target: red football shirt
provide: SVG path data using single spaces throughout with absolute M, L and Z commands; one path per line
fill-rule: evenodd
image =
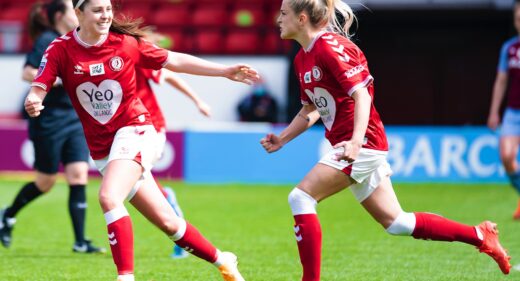
M 140 98 L 144 105 L 150 113 L 152 122 L 156 130 L 159 132 L 165 129 L 166 125 L 165 119 L 155 95 L 149 81 L 151 80 L 159 85 L 162 70 L 154 70 L 150 69 L 136 68 L 136 80 L 137 96 Z
M 366 87 L 372 98 L 374 94 L 373 79 L 369 72 L 366 58 L 360 49 L 348 39 L 334 33 L 325 32 L 318 34 L 307 50 L 301 49 L 296 56 L 294 62 L 296 74 L 300 77 L 301 95 L 302 104 L 309 104 L 314 103 L 326 128 L 326 138 L 334 145 L 342 141 L 347 141 L 351 139 L 354 126 L 354 110 L 355 102 L 351 95 L 360 88 Z M 363 145 L 364 148 L 387 151 L 388 146 L 383 124 L 372 102 L 370 112 L 369 121 Z
M 61 78 L 84 128 L 85 136 L 93 159 L 100 159 L 108 155 L 116 132 L 122 127 L 134 125 L 146 125 L 151 124 L 149 113 L 136 95 L 136 67 L 159 69 L 167 62 L 168 51 L 161 49 L 146 41 L 138 42 L 134 37 L 111 32 L 96 45 L 89 45 L 81 41 L 76 30 L 56 39 L 50 44 L 44 55 L 37 75 L 32 85 L 48 91 L 58 76 Z

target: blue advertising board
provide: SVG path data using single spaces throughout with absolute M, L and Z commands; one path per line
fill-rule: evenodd
M 324 138 L 323 128 L 317 127 L 309 130 L 274 154 L 267 154 L 258 142 L 268 132 L 242 132 L 238 131 L 216 132 L 186 131 L 185 172 L 184 177 L 187 182 L 212 183 L 234 182 L 247 183 L 298 183 L 303 177 L 317 162 L 330 145 Z M 386 130 L 390 146 L 388 160 L 394 172 L 392 181 L 403 182 L 505 182 L 506 178 L 499 159 L 498 146 L 498 136 L 484 127 L 414 127 L 388 126 Z M 273 128 L 274 132 L 279 132 L 281 128 Z

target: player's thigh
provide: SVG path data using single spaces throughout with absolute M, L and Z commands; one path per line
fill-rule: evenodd
M 121 205 L 136 183 L 141 178 L 143 171 L 143 167 L 138 162 L 127 159 L 116 159 L 109 162 L 104 169 L 104 174 L 99 192 L 99 198 L 103 211 L 109 211 Z
M 353 180 L 341 170 L 319 163 L 317 163 L 298 185 L 298 188 L 304 191 L 318 201 L 318 202 L 330 196 L 339 192 L 352 184 Z
M 520 143 L 520 136 L 516 136 L 509 135 L 505 136 L 501 136 L 499 141 L 500 153 L 501 159 L 506 160 L 515 160 L 518 153 L 518 147 Z
M 154 146 L 153 148 L 156 132 L 152 125 L 145 125 L 143 126 L 130 126 L 119 129 L 114 138 L 109 155 L 103 159 L 99 159 L 94 161 L 98 169 L 103 176 L 99 195 L 102 208 L 110 210 L 116 207 L 120 204 L 129 196 L 131 191 L 137 191 L 136 186 L 137 181 L 143 179 L 143 174 L 150 171 L 152 166 L 151 162 L 153 158 Z
M 388 228 L 395 219 L 402 211 L 402 209 L 395 193 L 389 176 L 384 176 L 379 183 L 377 187 L 361 204 L 374 219 L 384 227 Z
M 129 202 L 144 216 L 155 225 L 168 234 L 172 235 L 177 231 L 179 220 L 173 209 L 168 203 L 165 197 L 159 189 L 150 173 L 147 173 L 144 178 L 143 184 L 139 188 L 137 192 Z

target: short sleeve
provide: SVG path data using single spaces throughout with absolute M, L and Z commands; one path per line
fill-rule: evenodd
M 355 91 L 372 83 L 373 79 L 369 72 L 366 60 L 360 49 L 355 45 L 338 36 L 329 35 L 322 37 L 323 42 L 323 49 L 320 53 L 320 62 L 329 74 L 333 76 L 347 93 L 350 97 Z
M 43 55 L 38 68 L 38 72 L 35 78 L 31 84 L 31 86 L 39 87 L 43 89 L 48 92 L 56 80 L 58 76 L 58 67 L 60 59 L 60 54 L 66 53 L 58 51 L 59 47 L 55 44 L 51 44 Z
M 294 66 L 294 75 L 296 75 L 296 79 L 298 80 L 299 86 L 301 104 L 304 105 L 308 105 L 313 103 L 304 91 L 302 84 L 302 78 L 300 72 L 301 74 L 301 67 L 300 63 L 301 63 L 302 50 L 300 50 L 296 55 L 293 62 Z
M 157 84 L 161 84 L 162 83 L 164 79 L 162 73 L 163 75 L 163 70 L 161 69 L 157 70 L 153 70 L 151 73 L 150 78 L 153 82 Z
M 308 105 L 313 104 L 313 103 L 310 98 L 305 92 L 302 86 L 301 85 L 301 77 L 298 77 L 298 78 L 300 81 L 300 96 L 301 104 L 304 105 Z
M 38 68 L 39 66 L 44 53 L 47 48 L 56 37 L 56 36 L 49 32 L 45 32 L 40 36 L 36 39 L 30 52 L 27 54 L 26 59 L 25 66 L 30 66 L 34 68 Z
M 169 52 L 168 51 L 157 46 L 145 40 L 141 40 L 140 42 L 137 42 L 137 54 L 135 58 L 135 62 L 138 67 L 157 70 L 163 68 L 167 61 Z
M 507 72 L 508 70 L 508 50 L 511 45 L 510 41 L 509 41 L 502 45 L 499 57 L 498 72 Z

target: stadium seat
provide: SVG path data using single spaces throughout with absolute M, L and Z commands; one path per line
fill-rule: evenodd
M 278 31 L 271 31 L 266 33 L 264 37 L 262 39 L 262 46 L 261 50 L 263 54 L 278 54 L 283 53 L 284 49 L 283 47 L 284 43 L 282 39 L 281 39 Z
M 153 15 L 150 19 L 150 23 L 157 26 L 176 27 L 185 26 L 189 23 L 190 17 L 190 12 L 189 5 L 185 4 L 177 4 L 163 3 L 154 10 Z
M 197 27 L 210 27 L 221 26 L 222 24 L 226 24 L 229 20 L 230 15 L 228 10 L 225 6 L 221 5 L 202 5 L 196 7 L 193 13 L 192 20 L 191 24 Z
M 223 33 L 218 30 L 202 31 L 198 30 L 200 31 L 194 36 L 194 48 L 198 53 L 215 54 L 221 54 L 223 51 Z
M 240 2 L 232 7 L 230 21 L 230 26 L 241 27 L 259 27 L 265 25 L 265 18 L 266 14 L 264 11 L 263 6 L 253 3 L 244 2 Z
M 230 31 L 226 37 L 224 45 L 225 47 L 225 52 L 229 54 L 246 54 L 255 55 L 261 46 L 260 39 L 258 33 L 250 30 L 240 30 L 238 31 Z
M 18 21 L 24 23 L 26 23 L 28 19 L 30 8 L 31 10 L 31 5 L 12 4 L 12 5 L 7 6 L 7 8 L 0 11 L 0 20 L 5 21 Z
M 185 32 L 181 29 L 177 29 L 158 29 L 158 32 L 166 37 L 167 44 L 163 45 L 160 43 L 161 47 L 169 49 L 173 51 L 191 53 L 193 50 L 193 38 L 190 34 Z

